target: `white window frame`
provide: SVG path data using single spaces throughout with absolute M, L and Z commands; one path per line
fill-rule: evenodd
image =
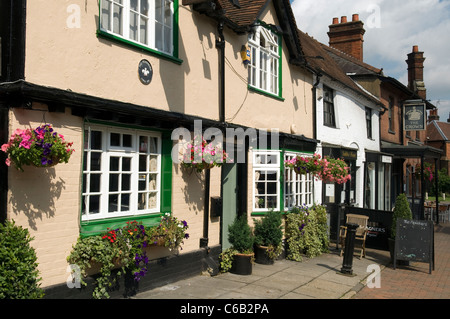
M 314 203 L 314 180 L 311 174 L 306 174 L 300 175 L 295 172 L 294 169 L 284 166 L 284 210 L 289 211 L 296 206 L 307 205 L 305 206 L 311 207 Z M 308 157 L 312 157 L 312 154 L 299 153 L 295 152 L 284 152 L 284 161 L 292 159 L 298 156 Z
M 252 211 L 257 212 L 266 212 L 271 210 L 280 211 L 280 151 L 266 150 L 253 150 L 252 155 L 253 170 L 252 185 Z M 276 188 L 276 194 L 268 194 L 267 190 L 268 183 L 273 183 Z M 258 183 L 265 183 L 265 192 L 260 194 L 256 187 Z M 275 197 L 276 203 L 273 207 L 269 207 L 268 204 L 267 197 Z M 267 180 L 267 172 L 275 172 L 275 178 L 273 182 Z M 275 161 L 271 163 L 267 163 L 267 160 L 260 160 L 263 158 L 267 158 L 268 155 Z M 266 177 L 265 181 L 260 181 L 261 175 L 265 172 Z M 260 199 L 264 200 L 264 207 L 260 207 Z
M 99 27 L 101 31 L 148 48 L 167 54 L 172 55 L 174 51 L 173 37 L 174 21 L 174 0 L 100 0 L 100 20 Z M 137 30 L 137 40 L 132 38 L 130 34 L 132 30 L 130 24 L 131 20 L 130 16 L 132 13 L 147 21 L 147 25 L 145 29 L 145 39 L 141 38 L 140 18 Z M 114 30 L 115 13 L 113 7 L 121 8 L 121 19 L 119 20 L 121 32 Z M 148 1 L 147 15 L 144 14 L 140 8 L 143 1 Z M 159 18 L 156 13 L 156 4 L 162 4 Z M 133 10 L 131 4 L 132 1 L 137 1 L 138 11 Z M 166 9 L 170 11 L 170 17 L 165 19 L 164 14 Z M 104 25 L 108 22 L 108 26 Z M 104 20 L 108 17 L 107 21 Z
M 281 61 L 279 49 L 280 49 L 280 37 L 269 29 L 263 26 L 257 26 L 254 33 L 250 34 L 248 38 L 248 43 L 251 54 L 251 60 L 248 66 L 248 81 L 250 86 L 268 93 L 279 96 L 281 91 L 279 79 L 280 75 L 280 67 Z M 262 40 L 265 42 L 265 46 L 260 45 Z
M 160 133 L 151 131 L 130 129 L 98 125 L 88 125 L 85 130 L 82 202 L 82 221 L 102 219 L 117 217 L 133 216 L 160 212 L 161 199 L 161 147 L 162 139 Z M 119 133 L 123 142 L 123 135 L 131 135 L 131 146 L 111 146 L 111 133 Z M 91 136 L 92 131 L 101 132 L 101 149 L 91 149 Z M 100 183 L 98 191 L 94 192 L 90 184 L 92 175 L 100 175 Z M 99 209 L 97 213 L 92 212 L 89 206 L 91 197 L 99 197 Z M 93 170 L 91 164 L 92 154 L 100 154 L 100 165 L 99 170 Z M 146 151 L 139 145 L 140 137 L 146 138 L 150 146 L 151 138 L 156 144 L 152 149 L 148 146 Z M 122 206 L 119 198 L 124 198 L 129 195 L 129 205 L 127 210 L 121 211 Z M 118 197 L 117 210 L 111 211 L 110 195 Z M 120 158 L 117 170 L 110 170 L 111 158 Z M 111 190 L 110 186 L 111 176 L 117 175 L 117 181 L 118 189 Z M 130 170 L 124 170 L 123 163 L 126 158 L 130 158 Z M 145 199 L 145 208 L 139 208 L 139 198 Z M 145 161 L 145 168 L 139 167 L 142 157 Z M 128 183 L 123 184 L 123 177 L 130 179 Z M 150 208 L 150 196 L 154 204 Z M 144 184 L 138 183 L 144 180 Z

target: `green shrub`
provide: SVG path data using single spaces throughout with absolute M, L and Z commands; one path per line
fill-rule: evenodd
M 237 217 L 231 225 L 229 225 L 228 232 L 228 239 L 233 248 L 240 253 L 247 253 L 253 251 L 254 237 L 251 229 L 246 220 L 245 216 L 240 216 L 242 217 Z
M 34 238 L 30 236 L 28 230 L 16 225 L 14 221 L 6 221 L 4 225 L 0 223 L 0 299 L 38 299 L 43 297 L 44 293 L 40 286 L 41 279 L 39 275 L 36 253 L 30 243 Z
M 399 195 L 398 195 L 395 202 L 395 206 L 394 208 L 391 229 L 391 239 L 395 239 L 396 234 L 396 230 L 397 220 L 400 219 L 406 219 L 411 220 L 412 218 L 412 214 L 409 203 L 405 194 L 403 193 Z
M 266 246 L 272 245 L 276 247 L 281 245 L 282 240 L 283 236 L 282 227 L 282 221 L 281 212 L 269 211 L 265 216 L 258 220 L 254 218 L 254 230 L 255 242 L 257 245 Z
M 286 240 L 288 247 L 287 259 L 298 261 L 302 261 L 302 254 L 305 254 L 309 258 L 318 256 L 324 252 L 328 251 L 329 244 L 327 220 L 325 207 L 321 206 L 314 206 L 311 208 L 294 208 L 286 217 Z

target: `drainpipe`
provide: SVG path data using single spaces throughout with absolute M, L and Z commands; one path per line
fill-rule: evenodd
M 317 88 L 320 82 L 322 75 L 319 71 L 316 75 L 316 81 L 313 86 L 312 91 L 313 89 L 313 138 L 316 139 L 317 139 L 317 113 L 316 115 L 317 109 Z
M 225 123 L 225 41 L 223 33 L 224 26 L 224 22 L 221 20 L 218 25 L 218 29 L 219 39 L 216 39 L 216 47 L 219 51 L 219 119 L 222 124 Z

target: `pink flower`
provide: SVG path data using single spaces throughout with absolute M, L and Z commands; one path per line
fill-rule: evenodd
M 10 166 L 11 162 L 11 161 L 8 157 L 5 161 L 6 165 L 9 166 Z
M 1 147 L 1 149 L 3 152 L 7 152 L 7 150 L 10 146 L 9 142 L 8 144 L 3 144 Z

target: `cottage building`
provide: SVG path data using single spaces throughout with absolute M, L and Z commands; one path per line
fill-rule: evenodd
M 347 74 L 362 87 L 380 100 L 385 109 L 380 113 L 380 124 L 381 156 L 375 157 L 368 162 L 365 184 L 365 189 L 372 189 L 372 199 L 364 203 L 365 208 L 384 210 L 391 210 L 398 194 L 405 192 L 412 201 L 416 219 L 423 215 L 424 187 L 420 187 L 425 181 L 416 178 L 416 166 L 423 170 L 423 163 L 427 160 L 433 161 L 439 157 L 440 151 L 435 148 L 425 145 L 426 115 L 426 110 L 432 110 L 436 107 L 426 100 L 426 91 L 423 78 L 423 63 L 425 59 L 416 45 L 406 60 L 408 67 L 408 87 L 397 80 L 384 74 L 383 70 L 364 63 L 362 55 L 364 28 L 357 15 L 353 15 L 352 21 L 333 19 L 333 24 L 329 26 L 329 47 L 324 47 L 330 55 Z M 424 106 L 421 117 L 423 125 L 420 129 L 406 129 L 405 124 L 405 107 L 416 104 Z M 385 178 L 369 179 L 370 174 L 377 176 L 384 174 Z M 392 173 L 392 178 L 387 177 Z
M 153 255 L 147 281 L 141 280 L 139 289 L 144 289 L 217 267 L 217 256 L 228 244 L 227 227 L 239 213 L 257 217 L 270 209 L 285 210 L 296 204 L 313 204 L 314 196 L 311 178 L 297 176 L 284 169 L 284 159 L 301 154 L 313 154 L 316 150 L 313 102 L 314 71 L 305 62 L 289 1 L 168 0 L 114 1 L 11 1 L 0 3 L 1 70 L 0 79 L 0 136 L 2 145 L 16 129 L 33 128 L 41 124 L 50 124 L 72 144 L 75 151 L 68 163 L 48 168 L 24 167 L 24 173 L 6 165 L 3 151 L 1 157 L 1 220 L 14 219 L 18 225 L 28 228 L 35 239 L 32 244 L 36 250 L 42 282 L 48 297 L 70 297 L 83 295 L 84 289 L 71 289 L 65 284 L 69 274 L 66 259 L 78 237 L 96 235 L 110 228 L 120 227 L 130 220 L 136 220 L 148 226 L 155 225 L 166 212 L 188 222 L 190 235 L 177 254 L 158 252 Z M 244 154 L 244 158 L 201 173 L 184 169 L 178 161 L 178 145 L 192 137 L 201 124 L 200 132 L 216 127 L 215 136 L 224 135 L 228 152 Z

